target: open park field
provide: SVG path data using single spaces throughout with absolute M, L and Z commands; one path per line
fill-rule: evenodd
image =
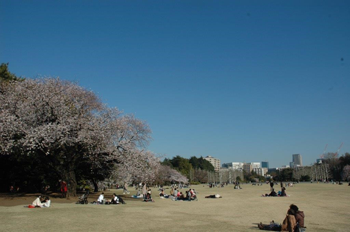
M 35 195 L 27 195 L 16 197 L 5 195 L 0 196 L 0 231 L 115 231 L 226 231 L 259 231 L 256 224 L 260 222 L 267 223 L 271 221 L 282 222 L 289 205 L 295 203 L 305 214 L 305 225 L 308 231 L 350 231 L 350 187 L 345 183 L 341 185 L 318 183 L 300 183 L 286 189 L 289 197 L 261 197 L 262 194 L 269 192 L 269 185 L 255 186 L 248 184 L 244 184 L 241 190 L 235 190 L 231 184 L 223 188 L 211 188 L 202 185 L 192 186 L 199 192 L 197 201 L 175 201 L 159 198 L 157 189 L 152 189 L 154 202 L 143 202 L 139 199 L 132 199 L 124 198 L 127 204 L 113 205 L 75 205 L 77 198 L 68 200 L 56 198 L 52 198 L 52 204 L 50 208 L 38 208 L 32 209 L 23 207 L 29 204 L 35 199 Z M 122 196 L 122 189 L 112 189 L 105 192 L 106 199 L 110 197 L 114 192 Z M 224 197 L 220 199 L 207 199 L 203 196 L 218 193 Z M 90 195 L 89 202 L 97 199 L 98 193 Z M 165 193 L 169 194 L 170 189 L 166 189 Z M 279 190 L 279 186 L 276 186 L 275 190 Z M 135 194 L 134 190 L 129 194 Z

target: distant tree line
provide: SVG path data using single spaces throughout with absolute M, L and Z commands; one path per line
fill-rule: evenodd
M 180 156 L 176 156 L 171 159 L 165 158 L 162 164 L 173 168 L 178 171 L 184 175 L 192 182 L 204 183 L 208 182 L 208 172 L 210 173 L 214 173 L 214 168 L 212 164 L 208 161 L 203 158 L 202 156 L 198 158 L 194 156 L 193 155 L 190 159 L 184 158 Z
M 279 181 L 332 181 L 350 181 L 350 153 L 346 153 L 338 158 L 332 153 L 327 153 L 321 163 L 316 163 L 311 166 L 307 166 L 292 168 L 287 168 L 280 170 L 275 171 L 270 174 L 274 180 Z

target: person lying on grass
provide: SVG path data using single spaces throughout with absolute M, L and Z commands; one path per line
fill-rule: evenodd
M 210 195 L 204 197 L 206 198 L 222 198 L 222 196 L 218 194 L 214 194 L 216 195 Z

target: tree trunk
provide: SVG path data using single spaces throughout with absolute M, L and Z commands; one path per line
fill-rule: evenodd
M 73 161 L 70 165 L 69 163 L 68 166 L 67 170 L 64 170 L 64 178 L 63 178 L 67 183 L 67 191 L 66 198 L 69 199 L 70 197 L 74 197 L 78 196 L 76 194 L 77 183 L 74 168 Z
M 99 191 L 97 182 L 93 179 L 92 180 L 94 187 L 94 192 L 98 192 Z
M 72 170 L 68 172 L 68 186 L 67 199 L 69 199 L 69 197 L 74 197 L 78 196 L 76 194 L 77 185 L 76 178 L 74 170 Z

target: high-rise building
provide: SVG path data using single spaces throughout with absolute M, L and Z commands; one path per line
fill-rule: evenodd
M 215 171 L 219 171 L 220 167 L 220 160 L 215 158 L 211 156 L 206 156 L 204 159 L 210 162 L 214 167 Z
M 259 162 L 252 162 L 250 163 L 252 167 L 252 169 L 257 168 L 261 168 L 261 163 Z
M 266 174 L 265 169 L 268 170 L 265 168 L 253 168 L 252 171 L 253 171 L 257 174 L 261 176 L 264 176 Z
M 269 168 L 269 162 L 267 161 L 262 161 L 261 163 L 261 167 L 264 168 L 270 169 Z
M 244 163 L 243 166 L 243 170 L 247 173 L 251 173 L 252 171 L 252 167 L 251 163 Z
M 301 166 L 302 166 L 302 158 L 300 154 L 293 154 L 292 158 L 293 157 L 292 163 L 293 161 L 294 167 Z

